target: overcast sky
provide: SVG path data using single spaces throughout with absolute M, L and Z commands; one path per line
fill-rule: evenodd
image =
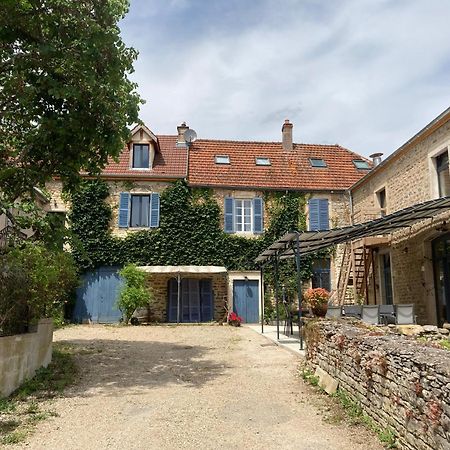
M 131 0 L 130 12 L 121 24 L 124 42 L 140 51 L 132 78 L 139 84 L 139 92 L 147 102 L 141 109 L 141 119 L 157 134 L 176 134 L 176 125 L 184 121 L 197 132 L 199 138 L 280 141 L 282 120 L 289 118 L 294 125 L 294 142 L 338 144 L 365 155 L 378 151 L 389 154 L 450 105 L 450 0 Z

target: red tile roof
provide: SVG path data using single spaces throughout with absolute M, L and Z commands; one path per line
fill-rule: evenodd
M 183 147 L 176 147 L 177 136 L 158 136 L 159 149 L 156 153 L 153 165 L 153 169 L 149 170 L 130 169 L 130 149 L 127 145 L 119 156 L 118 163 L 111 159 L 108 164 L 102 172 L 102 176 L 127 177 L 143 177 L 163 179 L 166 178 L 185 178 L 187 171 L 187 149 Z
M 368 172 L 367 170 L 357 170 L 352 160 L 364 160 L 370 162 L 361 156 L 338 145 L 324 145 L 294 144 L 293 151 L 284 151 L 281 143 L 237 141 L 203 140 L 198 140 L 191 146 L 189 158 L 189 184 L 194 185 L 250 188 L 310 190 L 346 190 Z M 311 168 L 309 158 L 317 158 L 325 160 L 327 168 Z M 231 164 L 215 164 L 214 155 L 229 155 Z M 271 166 L 256 166 L 255 157 L 266 157 L 270 159 Z

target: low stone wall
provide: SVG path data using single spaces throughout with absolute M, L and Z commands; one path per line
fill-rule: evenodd
M 37 369 L 41 367 L 47 367 L 51 360 L 52 352 L 53 324 L 51 319 L 41 319 L 38 324 L 36 331 L 31 333 L 2 337 L 0 337 L 0 395 L 5 397 L 9 395 L 15 390 L 27 379 L 33 377 Z
M 339 386 L 352 398 L 360 403 L 364 411 L 368 415 L 382 428 L 391 427 L 398 437 L 399 447 L 410 450 L 450 450 L 450 351 L 443 349 L 427 346 L 413 338 L 399 335 L 388 330 L 382 330 L 376 327 L 361 327 L 340 321 L 315 321 L 307 324 L 305 329 L 307 344 L 307 359 L 309 364 L 324 370 L 339 382 Z

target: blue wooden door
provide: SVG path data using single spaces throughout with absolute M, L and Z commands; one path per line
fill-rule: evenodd
M 233 311 L 241 317 L 245 323 L 255 323 L 259 322 L 259 282 L 256 280 L 235 280 L 233 284 Z
M 102 267 L 97 270 L 85 273 L 82 277 L 82 281 L 80 286 L 77 290 L 77 295 L 76 302 L 73 314 L 73 321 L 80 322 L 90 320 L 95 323 L 113 323 L 118 322 L 121 317 L 121 313 L 116 306 L 116 302 L 123 283 L 118 274 L 119 267 Z

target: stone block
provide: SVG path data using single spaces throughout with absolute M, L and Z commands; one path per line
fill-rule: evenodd
M 326 371 L 319 367 L 317 367 L 315 373 L 315 377 L 316 375 L 319 379 L 319 386 L 326 392 L 330 395 L 335 393 L 337 391 L 338 385 L 339 384 L 337 380 L 329 375 Z

